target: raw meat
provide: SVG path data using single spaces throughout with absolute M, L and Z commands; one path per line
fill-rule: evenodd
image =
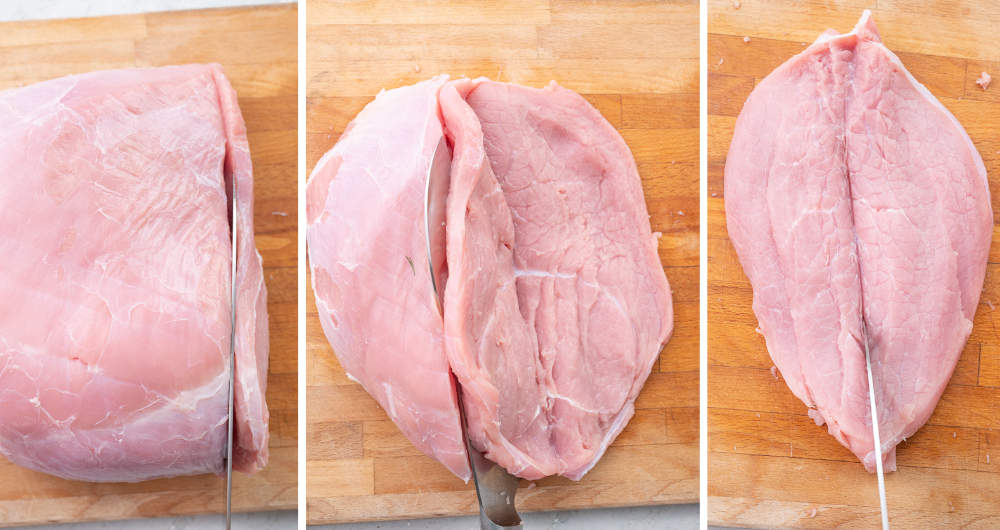
M 0 278 L 0 374 L 0 452 L 18 464 L 66 478 L 93 481 L 136 481 L 170 476 L 223 471 L 227 420 L 231 249 L 227 205 L 230 179 L 238 181 L 238 293 L 235 469 L 252 472 L 267 464 L 268 416 L 265 400 L 268 348 L 266 297 L 260 258 L 254 246 L 252 171 L 245 129 L 234 92 L 218 65 L 187 66 L 98 72 L 54 80 L 0 93 L 0 235 L 0 254 L 7 257 Z
M 577 480 L 593 466 L 634 413 L 632 405 L 673 325 L 669 292 L 650 229 L 638 174 L 627 146 L 611 125 L 579 95 L 554 84 L 543 90 L 489 81 L 459 80 L 442 88 L 441 102 L 446 128 L 455 145 L 447 220 L 449 277 L 445 300 L 445 331 L 450 364 L 461 382 L 473 441 L 490 458 L 517 475 L 531 480 L 558 473 Z
M 949 379 L 970 332 L 983 281 L 993 225 L 986 171 L 975 147 L 955 118 L 905 70 L 899 59 L 884 46 L 867 10 L 852 32 L 840 35 L 829 29 L 815 43 L 767 76 L 749 97 L 738 119 L 725 170 L 726 213 L 730 237 L 754 289 L 754 308 L 770 354 L 792 392 L 808 406 L 810 415 L 873 471 L 875 465 L 862 330 L 867 327 L 885 465 L 895 470 L 895 446 L 922 426 L 930 416 Z
M 307 184 L 308 248 L 315 297 L 322 327 L 345 371 L 362 384 L 413 444 L 465 480 L 471 476 L 460 424 L 454 385 L 444 353 L 443 326 L 430 283 L 424 225 L 424 194 L 431 158 L 444 133 L 438 114 L 437 94 L 446 77 L 437 78 L 382 93 L 355 118 L 332 150 L 317 164 Z
M 461 383 L 472 443 L 517 476 L 534 479 L 558 473 L 577 480 L 594 465 L 633 414 L 633 403 L 672 327 L 670 292 L 657 255 L 635 163 L 619 134 L 579 95 L 554 85 L 542 90 L 482 80 L 435 80 L 384 92 L 355 119 L 342 138 L 315 170 L 308 187 L 310 257 L 321 322 L 343 366 L 383 405 L 410 440 L 465 479 L 469 471 L 438 455 L 453 455 L 451 428 L 459 423 L 453 387 L 429 383 L 410 390 L 396 380 L 409 380 L 415 358 L 423 374 L 429 367 L 444 379 L 453 371 Z M 423 193 L 430 155 L 442 132 L 438 111 L 453 150 L 446 216 L 446 279 L 443 326 L 431 299 L 423 230 Z M 397 306 L 419 304 L 406 318 L 349 318 L 395 300 Z M 399 421 L 399 399 L 414 404 L 420 421 Z M 383 344 L 409 335 L 407 359 Z M 406 194 L 385 194 L 387 186 L 406 187 Z M 377 299 L 357 297 L 374 289 L 384 293 Z M 412 256 L 417 273 L 397 256 Z M 390 387 L 396 414 L 381 388 Z

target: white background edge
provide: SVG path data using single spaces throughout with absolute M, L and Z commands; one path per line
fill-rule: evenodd
M 305 34 L 306 22 L 306 1 L 298 1 L 297 6 L 297 151 L 297 180 L 296 184 L 298 204 L 297 247 L 297 284 L 298 288 L 297 311 L 298 388 L 297 481 L 298 506 L 297 517 L 299 530 L 305 530 L 307 518 L 306 513 L 306 443 L 307 439 L 306 422 L 306 386 L 307 382 L 306 337 L 306 246 L 305 229 L 307 225 L 305 185 L 306 163 L 306 42 Z

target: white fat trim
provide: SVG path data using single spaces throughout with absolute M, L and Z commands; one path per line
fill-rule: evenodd
M 578 275 L 570 273 L 566 273 L 552 272 L 534 269 L 520 269 L 514 268 L 514 274 L 515 278 L 527 276 L 530 277 L 548 277 L 553 278 L 574 279 Z
M 396 412 L 395 401 L 393 394 L 392 386 L 387 383 L 382 383 L 383 388 L 385 392 L 388 409 L 387 411 L 390 417 L 394 420 L 398 417 Z
M 573 399 L 563 395 L 549 391 L 547 393 L 548 397 L 564 401 L 568 403 L 575 408 L 589 413 L 596 414 L 600 414 L 603 412 L 596 410 L 587 408 L 581 405 L 580 403 Z
M 620 411 L 611 427 L 606 433 L 600 444 L 599 448 L 595 453 L 594 457 L 580 472 L 577 478 L 580 478 L 591 470 L 603 456 L 607 449 L 614 439 L 618 436 L 634 413 L 634 409 L 630 403 Z

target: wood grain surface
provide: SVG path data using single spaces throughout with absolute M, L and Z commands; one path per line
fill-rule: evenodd
M 982 70 L 1000 74 L 1000 49 L 995 33 L 1000 24 L 1000 3 L 974 0 L 876 0 L 816 1 L 742 0 L 738 10 L 731 0 L 710 0 L 708 27 L 708 103 L 709 137 L 708 228 L 709 500 L 709 523 L 734 526 L 827 528 L 837 526 L 874 529 L 880 524 L 876 481 L 852 455 L 806 415 L 806 408 L 770 370 L 772 365 L 751 309 L 752 291 L 727 236 L 724 213 L 723 170 L 735 120 L 749 92 L 770 71 L 801 50 L 827 28 L 849 32 L 865 8 L 870 8 L 886 45 L 900 56 L 906 68 L 952 111 L 967 130 L 986 163 L 994 198 L 994 211 L 1000 213 L 996 199 L 1000 175 L 1000 84 L 984 91 L 974 83 Z M 994 243 L 983 294 L 971 336 L 950 383 L 928 424 L 898 448 L 898 471 L 885 477 L 891 522 L 894 528 L 1000 527 L 1000 354 L 997 307 L 1000 303 L 1000 252 Z
M 297 62 L 296 6 L 286 6 L 194 11 L 65 20 L 0 23 L 0 89 L 16 87 L 56 77 L 102 69 L 218 61 L 236 89 L 247 126 L 255 174 L 255 225 L 257 246 L 263 258 L 270 320 L 270 367 L 267 396 L 270 413 L 270 463 L 257 475 L 234 474 L 234 510 L 295 509 L 297 500 L 297 352 L 296 344 L 297 266 L 296 124 Z M 69 522 L 222 512 L 225 506 L 224 478 L 208 475 L 157 480 L 134 484 L 99 484 L 69 481 L 21 468 L 0 458 L 0 526 L 56 522 Z
M 654 230 L 664 233 L 658 249 L 672 287 L 676 322 L 673 335 L 637 401 L 635 417 L 598 464 L 580 483 L 554 477 L 523 485 L 516 497 L 521 511 L 687 502 L 698 500 L 698 2 L 616 2 L 515 0 L 509 2 L 433 1 L 406 3 L 373 0 L 349 3 L 307 2 L 307 156 L 309 169 L 333 145 L 347 124 L 380 89 L 411 84 L 439 73 L 473 77 L 482 76 L 539 87 L 553 80 L 582 94 L 622 133 L 637 161 Z M 415 450 L 362 387 L 346 379 L 320 327 L 311 290 L 308 299 L 307 476 L 308 522 L 319 523 L 465 514 L 477 511 L 473 487 L 452 476 L 444 467 Z

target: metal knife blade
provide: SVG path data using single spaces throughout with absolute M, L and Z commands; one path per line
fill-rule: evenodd
M 456 387 L 463 439 L 466 447 L 480 510 L 480 530 L 522 529 L 521 520 L 516 510 L 515 497 L 519 479 L 510 474 L 502 467 L 486 459 L 480 451 L 473 446 L 468 435 L 468 425 L 462 395 L 462 387 L 452 373 Z M 424 210 L 428 268 L 434 296 L 438 310 L 443 315 L 441 295 L 437 281 L 433 256 L 433 249 L 444 244 L 441 240 L 431 241 L 442 234 L 440 228 L 444 221 L 444 205 L 431 199 L 446 196 L 448 172 L 444 170 L 450 159 L 446 141 L 443 136 L 435 149 L 427 175 Z
M 230 211 L 232 247 L 231 268 L 231 324 L 229 366 L 229 382 L 226 463 L 226 530 L 231 530 L 232 510 L 232 466 L 234 431 L 234 401 L 236 332 L 237 258 L 237 210 L 236 206 L 237 196 L 237 180 L 236 175 L 232 175 L 232 195 L 229 203 Z
M 864 336 L 865 355 L 867 371 L 870 404 L 872 420 L 872 429 L 875 452 L 877 477 L 880 500 L 881 521 L 883 530 L 889 530 L 888 514 L 884 481 L 884 473 L 882 459 L 882 453 L 880 440 L 876 402 L 871 363 L 871 356 L 867 328 L 862 318 L 862 332 Z

